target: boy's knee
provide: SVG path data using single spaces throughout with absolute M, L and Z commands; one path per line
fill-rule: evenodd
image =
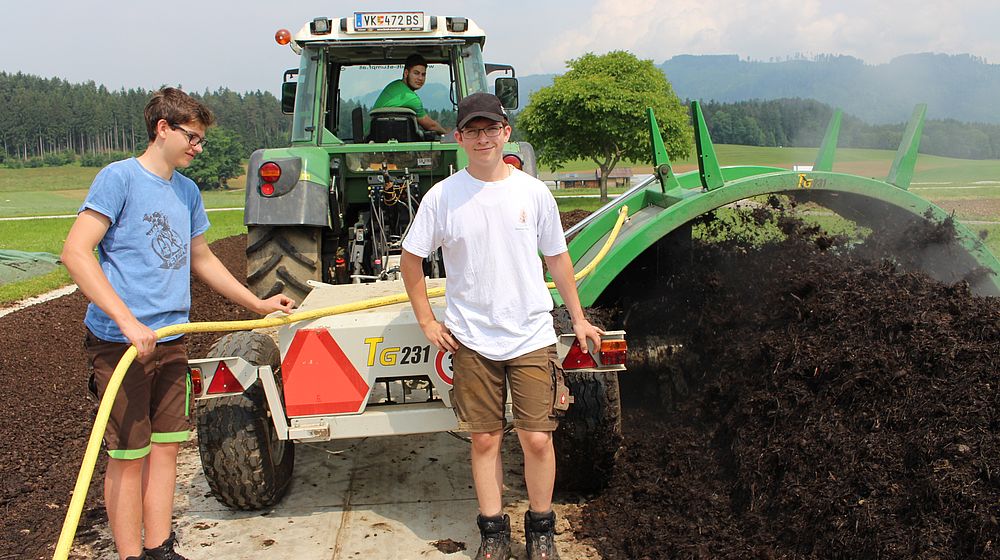
M 520 431 L 519 437 L 523 450 L 534 455 L 546 454 L 552 450 L 552 432 L 540 432 Z
M 502 431 L 495 432 L 475 433 L 471 434 L 472 451 L 478 454 L 494 452 L 499 449 L 502 439 Z

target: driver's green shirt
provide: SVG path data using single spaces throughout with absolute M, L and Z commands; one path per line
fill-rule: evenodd
M 375 102 L 372 108 L 375 109 L 389 107 L 401 107 L 408 108 L 414 111 L 418 119 L 424 117 L 427 113 L 423 106 L 419 97 L 401 78 L 388 84 L 383 90 Z

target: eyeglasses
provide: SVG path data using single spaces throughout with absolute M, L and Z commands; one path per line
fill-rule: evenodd
M 178 125 L 173 124 L 169 124 L 170 128 L 181 132 L 186 135 L 189 144 L 194 147 L 201 146 L 203 149 L 207 143 L 207 139 Z
M 495 125 L 484 128 L 467 128 L 460 131 L 461 134 L 464 139 L 469 140 L 477 139 L 482 131 L 487 137 L 496 137 L 500 135 L 504 127 L 500 125 Z

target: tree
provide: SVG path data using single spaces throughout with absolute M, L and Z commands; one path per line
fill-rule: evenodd
M 607 200 L 607 178 L 621 160 L 636 161 L 649 160 L 651 150 L 646 109 L 653 108 L 670 156 L 679 159 L 687 156 L 693 144 L 687 111 L 673 91 L 663 72 L 649 60 L 641 60 L 627 51 L 614 51 L 603 55 L 588 54 L 567 62 L 569 71 L 555 79 L 552 85 L 535 92 L 518 118 L 518 124 L 526 139 L 534 145 L 541 163 L 553 167 L 574 159 L 592 159 L 600 169 L 600 191 L 602 200 Z
M 208 131 L 206 136 L 207 140 L 203 152 L 194 158 L 190 166 L 181 172 L 193 180 L 201 190 L 207 190 L 226 187 L 226 181 L 231 178 L 239 176 L 243 171 L 242 160 L 244 156 L 242 146 L 233 132 L 221 127 L 212 127 Z

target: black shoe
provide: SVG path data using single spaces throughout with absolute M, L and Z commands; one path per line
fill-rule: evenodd
M 151 549 L 147 548 L 144 549 L 145 558 L 149 560 L 189 560 L 173 550 L 177 539 L 174 532 L 159 546 Z
M 92 372 L 89 377 L 88 382 L 88 391 L 93 398 L 94 399 L 99 402 L 101 400 L 98 393 L 98 388 L 96 380 L 96 374 Z M 139 556 L 135 558 L 140 558 Z
M 558 560 L 559 556 L 554 541 L 554 532 L 556 516 L 553 511 L 543 514 L 538 514 L 529 510 L 525 514 L 526 551 L 528 560 Z
M 131 556 L 126 558 L 126 560 L 148 560 L 148 558 L 144 552 L 137 556 Z
M 503 514 L 492 517 L 477 516 L 477 522 L 481 535 L 481 544 L 474 560 L 508 560 L 510 556 L 511 533 L 509 515 Z

